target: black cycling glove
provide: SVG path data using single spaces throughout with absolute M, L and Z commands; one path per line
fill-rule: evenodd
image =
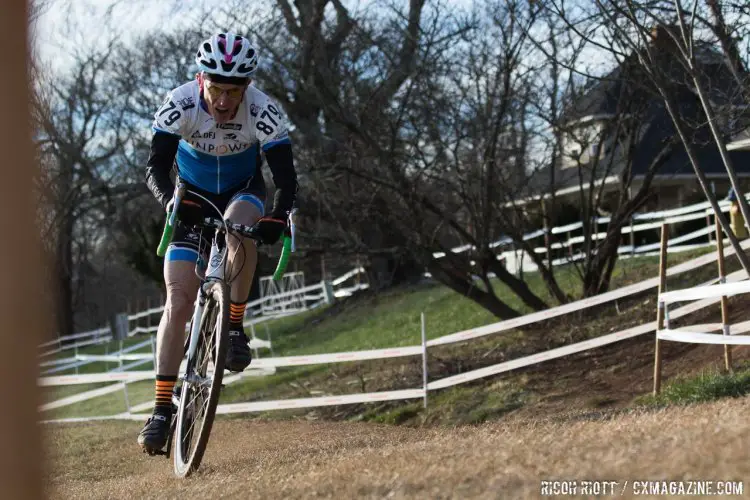
M 177 218 L 183 225 L 191 227 L 201 224 L 204 220 L 203 210 L 199 203 L 185 199 L 181 199 L 177 212 Z M 173 200 L 170 200 L 167 205 L 167 211 L 168 213 L 172 211 L 173 204 Z
M 257 234 L 259 235 L 262 242 L 266 245 L 273 245 L 280 239 L 287 225 L 286 220 L 273 217 L 263 217 L 255 225 Z

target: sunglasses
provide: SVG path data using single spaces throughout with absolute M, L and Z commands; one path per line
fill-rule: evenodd
M 245 89 L 244 87 L 234 87 L 227 89 L 215 86 L 207 82 L 204 85 L 204 89 L 208 94 L 212 100 L 216 100 L 221 97 L 222 93 L 226 93 L 229 98 L 234 99 L 238 99 L 242 97 L 244 93 Z

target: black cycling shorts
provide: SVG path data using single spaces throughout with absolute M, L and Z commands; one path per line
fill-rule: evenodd
M 238 200 L 249 201 L 255 205 L 263 215 L 266 196 L 265 184 L 262 175 L 257 175 L 235 189 L 219 194 L 207 192 L 182 180 L 188 190 L 197 192 L 212 202 L 223 215 L 230 204 Z M 165 261 L 179 260 L 183 261 L 196 262 L 200 251 L 204 258 L 208 257 L 207 253 L 210 249 L 210 241 L 196 229 L 186 227 L 178 222 L 175 228 L 173 237 L 165 256 Z M 200 204 L 203 210 L 204 217 L 219 217 L 219 213 L 201 198 L 187 193 L 184 198 Z

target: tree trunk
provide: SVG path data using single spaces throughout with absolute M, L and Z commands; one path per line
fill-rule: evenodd
M 55 292 L 56 296 L 56 323 L 59 337 L 74 334 L 73 301 L 73 256 L 72 252 L 74 219 L 68 216 L 63 222 L 58 239 L 57 250 L 55 254 L 55 275 L 54 279 L 57 284 Z
M 516 311 L 501 301 L 492 293 L 483 291 L 478 288 L 470 281 L 468 281 L 461 276 L 457 276 L 449 270 L 443 268 L 438 260 L 434 260 L 429 263 L 428 268 L 433 277 L 441 283 L 447 286 L 456 292 L 475 302 L 489 311 L 497 317 L 501 319 L 510 319 L 520 316 L 520 313 Z
M 717 0 L 706 0 L 706 3 L 710 10 L 714 18 L 714 23 L 713 30 L 719 41 L 728 60 L 728 65 L 736 81 L 740 86 L 744 95 L 746 100 L 750 99 L 750 88 L 742 75 L 746 75 L 746 70 L 739 50 L 736 41 L 731 37 L 721 10 L 721 6 Z
M 498 278 L 514 292 L 527 305 L 535 311 L 539 311 L 548 308 L 547 304 L 530 290 L 526 282 L 517 278 L 504 267 L 499 261 L 495 260 L 489 264 L 488 269 L 496 274 Z

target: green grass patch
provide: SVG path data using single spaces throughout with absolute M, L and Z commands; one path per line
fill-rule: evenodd
M 48 361 L 72 358 L 77 354 L 102 355 L 112 354 L 123 349 L 142 343 L 148 340 L 148 336 L 140 335 L 119 341 L 113 341 L 102 344 L 82 347 L 77 349 L 69 349 L 44 357 L 41 361 Z M 119 362 L 90 362 L 77 367 L 59 371 L 49 374 L 43 373 L 48 370 L 61 367 L 65 365 L 50 365 L 41 367 L 42 376 L 48 375 L 52 376 L 77 374 L 96 373 L 101 373 L 111 370 L 120 366 Z M 143 353 L 152 353 L 152 346 L 149 344 L 133 351 L 129 351 L 130 354 Z M 141 370 L 149 370 L 153 369 L 153 363 L 139 365 L 134 369 Z M 124 361 L 124 364 L 128 364 L 133 361 Z M 70 364 L 75 363 L 72 360 Z
M 269 376 L 253 378 L 246 378 L 239 382 L 224 387 L 221 392 L 220 403 L 244 402 L 267 399 L 269 388 L 275 387 L 286 386 L 291 392 L 300 393 L 293 397 L 311 397 L 310 393 L 302 394 L 306 391 L 296 382 L 317 373 L 326 371 L 327 365 L 314 365 L 309 367 L 302 367 L 285 370 Z
M 264 326 L 258 329 L 258 336 L 265 338 L 270 333 L 276 355 L 301 355 L 371 349 L 420 344 L 420 313 L 425 312 L 426 338 L 431 339 L 459 331 L 498 322 L 498 318 L 472 301 L 441 285 L 430 283 L 405 287 L 354 300 L 350 306 L 345 304 L 339 312 L 329 307 L 270 322 L 266 331 Z M 616 265 L 612 279 L 612 289 L 655 277 L 658 271 L 658 255 L 632 259 L 621 259 Z M 574 298 L 581 298 L 581 287 L 578 272 L 573 266 L 561 266 L 554 271 L 562 291 Z M 493 279 L 498 298 L 522 313 L 532 312 L 504 285 Z M 557 304 L 550 296 L 540 275 L 536 272 L 524 274 L 531 290 L 553 306 Z M 707 265 L 682 278 L 697 284 L 699 279 L 707 280 L 716 276 L 716 267 Z M 670 267 L 704 254 L 711 249 L 686 252 L 670 255 Z M 676 286 L 673 279 L 669 284 Z
M 427 338 L 431 339 L 463 330 L 498 322 L 497 318 L 477 304 L 445 287 L 433 282 L 412 285 L 375 293 L 368 292 L 321 308 L 256 326 L 256 336 L 263 339 L 271 338 L 275 356 L 328 353 L 382 348 L 419 344 L 421 340 L 420 313 L 425 312 Z M 521 387 L 497 387 L 485 391 L 482 384 L 459 387 L 431 394 L 428 410 L 421 409 L 422 401 L 370 407 L 362 418 L 393 423 L 418 421 L 430 423 L 474 423 L 496 418 L 525 404 L 528 397 Z M 330 365 L 315 365 L 307 367 L 283 367 L 273 376 L 244 379 L 223 389 L 221 399 L 222 403 L 318 396 L 327 393 L 358 392 L 325 380 L 334 376 Z M 612 289 L 657 276 L 659 256 L 619 260 L 612 275 Z M 49 412 L 55 417 L 103 415 L 125 411 L 124 394 L 118 392 Z M 581 298 L 581 285 L 575 266 L 561 266 L 554 271 L 560 287 L 572 298 Z M 716 266 L 708 265 L 670 279 L 669 288 L 692 286 L 716 276 Z M 145 381 L 128 385 L 131 406 L 153 399 L 153 381 Z M 529 313 L 529 309 L 502 284 L 493 281 L 498 298 L 522 313 Z M 550 297 L 539 274 L 526 272 L 524 276 L 531 290 L 553 306 L 558 304 Z M 98 384 L 88 388 L 83 386 L 62 387 L 45 390 L 45 402 L 94 388 Z M 602 334 L 601 322 L 607 320 L 606 314 L 597 314 L 596 317 L 564 320 L 584 323 L 592 336 Z M 524 341 L 524 336 L 518 330 L 493 339 L 503 350 Z M 669 267 L 713 250 L 707 249 L 669 255 Z M 121 349 L 118 341 L 107 345 L 91 346 L 79 351 L 94 354 L 110 353 Z M 113 363 L 93 363 L 79 368 L 79 373 L 103 372 L 118 366 Z M 123 341 L 123 348 L 144 341 L 143 335 Z M 469 351 L 456 346 L 456 356 L 468 356 Z M 641 297 L 639 307 L 656 309 L 652 301 L 648 305 Z M 727 261 L 729 271 L 738 266 L 734 259 Z M 264 415 L 274 417 L 288 412 L 269 412 Z M 262 348 L 260 357 L 268 357 L 271 352 Z M 137 368 L 141 370 L 153 369 L 149 363 Z M 149 345 L 139 352 L 151 352 Z M 378 368 L 367 366 L 364 373 Z M 71 356 L 69 351 L 60 356 Z
M 355 419 L 397 425 L 441 425 L 476 424 L 495 419 L 524 406 L 532 397 L 524 388 L 525 378 L 512 382 L 502 380 L 489 384 L 481 384 L 465 386 L 458 386 L 429 394 L 427 409 L 422 401 L 398 404 L 386 410 L 375 406 Z
M 256 326 L 256 335 L 262 339 L 271 338 L 275 355 L 295 355 L 370 349 L 418 344 L 421 338 L 420 313 L 425 312 L 427 338 L 431 339 L 465 329 L 473 328 L 498 321 L 496 317 L 472 301 L 437 283 L 424 283 L 385 291 L 365 297 L 342 301 L 342 307 L 328 306 Z M 618 260 L 612 275 L 612 289 L 655 277 L 658 270 L 658 255 Z M 555 276 L 562 290 L 574 299 L 581 297 L 580 278 L 575 266 L 569 265 L 555 268 Z M 78 349 L 80 354 L 103 354 L 115 352 L 143 341 L 148 337 L 140 335 L 129 339 Z M 671 289 L 684 280 L 690 286 L 717 276 L 715 266 L 708 265 L 670 280 Z M 492 280 L 498 298 L 522 313 L 532 312 L 505 285 L 496 280 Z M 532 291 L 552 306 L 556 305 L 538 272 L 525 272 L 524 277 Z M 709 248 L 669 255 L 669 267 L 713 251 Z M 92 363 L 78 368 L 78 373 L 93 373 L 115 368 L 117 363 Z M 72 356 L 73 351 L 69 350 L 44 359 L 66 358 Z M 150 345 L 135 352 L 151 352 Z M 75 374 L 74 368 L 57 374 Z M 261 356 L 269 356 L 268 350 L 261 350 Z M 729 266 L 737 259 L 729 259 Z M 149 369 L 142 365 L 139 369 Z
M 641 396 L 634 401 L 635 405 L 652 406 L 683 405 L 707 402 L 728 397 L 740 397 L 750 393 L 750 368 L 746 364 L 743 369 L 736 371 L 732 374 L 720 372 L 716 370 L 706 371 L 694 377 L 680 377 L 663 387 L 659 395 L 655 396 L 652 394 Z
M 285 355 L 316 354 L 419 344 L 421 337 L 420 313 L 425 312 L 427 338 L 433 338 L 460 330 L 489 323 L 497 318 L 471 301 L 445 288 L 431 285 L 407 287 L 357 299 L 351 305 L 343 304 L 343 310 L 337 313 L 331 310 L 335 306 L 308 313 L 299 318 L 291 318 L 270 324 L 275 353 Z

